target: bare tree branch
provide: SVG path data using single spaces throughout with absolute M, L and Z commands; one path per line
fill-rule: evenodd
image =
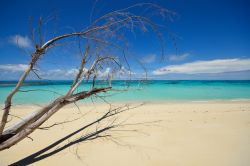
M 36 35 L 30 20 L 30 28 L 31 36 L 35 49 L 31 55 L 31 59 L 27 68 L 22 75 L 14 88 L 6 98 L 2 116 L 0 120 L 0 151 L 9 148 L 28 136 L 31 133 L 37 129 L 41 128 L 40 126 L 54 114 L 62 108 L 67 105 L 87 98 L 95 96 L 100 98 L 108 103 L 103 97 L 97 94 L 107 92 L 112 89 L 112 85 L 111 81 L 116 73 L 126 66 L 127 74 L 131 80 L 131 67 L 126 55 L 127 46 L 125 34 L 127 32 L 131 32 L 135 34 L 135 29 L 137 28 L 144 32 L 149 28 L 156 34 L 161 45 L 162 50 L 162 54 L 164 54 L 164 42 L 161 34 L 158 29 L 159 25 L 153 22 L 150 17 L 134 13 L 130 11 L 131 9 L 144 7 L 148 11 L 154 11 L 163 16 L 166 14 L 172 14 L 172 12 L 152 3 L 139 3 L 123 9 L 114 11 L 104 15 L 93 21 L 92 22 L 93 12 L 90 17 L 91 25 L 80 31 L 75 31 L 57 36 L 47 41 L 43 38 L 42 33 L 43 24 L 48 22 L 42 20 L 42 17 L 40 17 Z M 59 45 L 64 47 L 63 42 L 71 41 L 73 39 L 77 39 L 77 45 L 81 55 L 81 60 L 79 64 L 78 70 L 67 93 L 62 95 L 40 109 L 24 117 L 18 122 L 10 127 L 6 128 L 7 121 L 12 105 L 12 99 L 16 94 L 18 92 L 26 92 L 37 91 L 35 90 L 22 90 L 21 88 L 31 71 L 36 75 L 38 79 L 42 79 L 36 71 L 35 67 L 40 59 L 43 58 L 48 51 Z M 100 129 L 97 126 L 96 132 L 86 136 L 69 144 L 74 144 L 79 142 L 83 139 L 89 139 L 101 137 L 109 137 L 109 134 L 99 135 L 99 134 L 111 129 L 122 123 L 117 123 L 117 118 L 111 119 L 104 128 Z M 117 115 L 132 108 L 127 106 L 122 108 L 111 109 L 99 119 L 92 123 L 97 123 L 104 119 Z M 82 84 L 89 81 L 92 81 L 92 88 L 88 89 L 83 89 L 78 92 L 75 90 Z M 104 76 L 100 75 L 105 68 L 111 68 L 111 71 Z M 113 49 L 119 50 L 122 55 L 112 55 L 111 53 Z M 56 123 L 42 129 L 47 129 L 60 124 L 67 123 L 66 122 Z M 97 84 L 100 79 L 105 81 L 105 84 L 99 87 Z M 82 51 L 81 40 L 86 45 L 84 51 Z M 36 43 L 36 37 L 39 41 L 39 44 Z M 76 40 L 71 43 L 75 44 Z M 91 11 L 94 12 L 94 7 Z M 54 91 L 49 91 L 54 93 Z

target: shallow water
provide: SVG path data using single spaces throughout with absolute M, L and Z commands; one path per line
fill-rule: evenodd
M 127 91 L 121 92 L 117 91 L 111 92 L 104 94 L 100 94 L 100 96 L 109 95 L 105 99 L 109 101 L 179 101 L 198 101 L 221 100 L 239 100 L 250 99 L 250 81 L 239 81 L 241 80 L 233 81 L 194 81 L 192 80 L 184 81 L 154 80 L 152 81 L 143 82 L 139 81 L 132 81 L 128 82 L 122 81 L 113 81 L 112 84 L 113 89 L 120 90 L 128 89 Z M 29 93 L 25 92 L 18 92 L 14 99 L 14 103 L 19 104 L 27 104 L 31 103 L 36 104 L 41 104 L 46 103 L 62 94 L 65 94 L 69 88 L 72 81 L 27 81 L 21 89 L 25 91 L 32 90 Z M 0 81 L 0 102 L 3 103 L 5 98 L 10 91 L 14 88 L 16 81 Z M 92 83 L 86 83 L 80 86 L 77 90 L 78 91 L 91 89 Z M 96 82 L 98 87 L 104 87 L 109 85 L 106 83 Z M 93 100 L 97 101 L 101 101 L 102 99 L 98 97 L 94 97 Z

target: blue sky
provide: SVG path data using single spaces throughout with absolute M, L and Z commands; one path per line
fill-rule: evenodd
M 163 62 L 160 57 L 160 47 L 155 36 L 150 32 L 143 34 L 139 32 L 136 36 L 130 35 L 127 36 L 131 43 L 129 50 L 129 54 L 135 56 L 147 67 L 148 71 L 149 77 L 155 79 L 250 79 L 250 1 L 244 0 L 159 0 L 155 1 L 115 0 L 100 0 L 96 2 L 94 20 L 104 14 L 113 10 L 124 8 L 139 2 L 153 2 L 177 13 L 173 21 L 156 18 L 156 22 L 163 24 L 171 31 L 175 33 L 177 50 L 166 31 L 162 32 L 166 41 L 165 50 L 166 59 Z M 25 68 L 30 58 L 27 52 L 32 51 L 30 38 L 29 19 L 31 16 L 35 27 L 40 17 L 47 18 L 51 16 L 55 16 L 54 21 L 48 23 L 46 27 L 47 32 L 46 39 L 50 39 L 53 35 L 66 33 L 75 30 L 80 30 L 90 24 L 90 14 L 95 1 L 87 0 L 82 1 L 78 0 L 73 1 L 65 0 L 39 0 L 35 1 L 1 0 L 0 3 L 0 80 L 17 79 L 20 74 Z M 54 79 L 70 79 L 75 72 L 78 60 L 74 50 L 55 50 L 39 62 L 38 68 L 43 72 L 44 76 Z M 138 64 L 131 62 L 132 68 L 136 76 L 142 75 L 142 71 Z M 23 49 L 18 48 L 16 41 L 17 37 L 19 46 Z M 140 12 L 137 8 L 135 12 Z M 56 63 L 60 59 L 60 63 Z

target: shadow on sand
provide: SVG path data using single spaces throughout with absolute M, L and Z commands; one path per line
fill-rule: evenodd
M 57 141 L 48 146 L 43 149 L 38 151 L 33 154 L 22 159 L 14 163 L 10 164 L 10 166 L 23 166 L 27 165 L 32 164 L 39 161 L 49 157 L 69 147 L 73 145 L 81 142 L 95 139 L 101 137 L 105 137 L 100 135 L 99 134 L 104 132 L 114 127 L 115 126 L 109 126 L 88 134 L 84 136 L 83 136 L 76 140 L 68 143 L 63 146 L 52 151 L 48 153 L 44 154 L 46 152 L 50 150 L 69 138 L 80 132 L 93 125 L 96 123 L 97 123 L 106 118 L 106 116 L 103 116 L 95 121 L 75 131 L 71 133 Z
M 87 134 L 73 141 L 66 144 L 61 147 L 54 149 L 56 150 L 50 151 L 51 150 L 61 143 L 65 141 L 71 137 L 90 127 L 95 124 L 98 124 L 105 119 L 112 117 L 127 111 L 131 109 L 134 109 L 143 105 L 143 103 L 133 107 L 129 107 L 129 105 L 120 106 L 116 108 L 111 109 L 111 106 L 110 108 L 108 112 L 107 112 L 99 118 L 92 122 L 69 134 L 66 136 L 51 144 L 43 149 L 36 152 L 14 163 L 10 164 L 10 166 L 23 166 L 32 164 L 39 161 L 47 158 L 69 147 L 78 143 L 90 140 L 93 140 L 102 137 L 109 137 L 112 135 L 109 135 L 105 132 L 113 128 L 119 127 L 122 123 L 116 124 L 114 123 L 116 119 L 111 121 L 113 122 L 108 124 L 109 125 L 95 131 Z M 139 123 L 134 123 L 137 124 Z

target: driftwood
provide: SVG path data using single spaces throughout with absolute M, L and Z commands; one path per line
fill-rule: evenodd
M 104 67 L 104 63 L 110 65 L 114 71 L 118 71 L 126 65 L 127 67 L 127 73 L 131 73 L 124 51 L 124 47 L 121 47 L 120 42 L 125 41 L 120 36 L 121 31 L 125 31 L 125 30 L 133 32 L 135 28 L 146 31 L 148 27 L 156 33 L 160 40 L 162 40 L 160 33 L 156 30 L 158 26 L 148 17 L 141 15 L 137 15 L 129 11 L 134 8 L 143 8 L 146 14 L 155 10 L 162 15 L 166 14 L 169 15 L 173 14 L 173 13 L 154 4 L 148 3 L 140 3 L 142 4 L 137 4 L 124 9 L 111 12 L 97 19 L 91 23 L 91 25 L 84 30 L 58 36 L 43 43 L 43 40 L 41 32 L 43 22 L 41 17 L 38 26 L 37 35 L 39 44 L 36 43 L 34 31 L 32 31 L 32 39 L 34 43 L 35 50 L 31 57 L 28 67 L 19 80 L 15 87 L 6 98 L 0 123 L 0 151 L 9 148 L 28 136 L 32 132 L 37 129 L 54 114 L 66 105 L 79 101 L 100 93 L 104 93 L 111 90 L 113 88 L 109 86 L 98 88 L 95 85 L 96 79 L 98 79 L 98 70 Z M 66 41 L 71 38 L 76 38 L 80 40 L 84 40 L 86 45 L 85 50 L 81 55 L 81 60 L 78 71 L 71 86 L 66 94 L 61 96 L 39 110 L 23 118 L 17 123 L 6 129 L 7 122 L 12 106 L 12 99 L 20 89 L 31 72 L 33 72 L 40 78 L 36 71 L 35 67 L 40 59 L 51 49 L 58 46 L 59 42 Z M 102 54 L 102 50 L 108 47 L 112 47 L 112 49 L 116 49 L 122 52 L 125 64 L 121 64 L 119 57 Z M 76 89 L 83 83 L 89 81 L 90 79 L 93 83 L 92 89 L 75 93 Z M 85 69 L 88 64 L 89 69 Z

